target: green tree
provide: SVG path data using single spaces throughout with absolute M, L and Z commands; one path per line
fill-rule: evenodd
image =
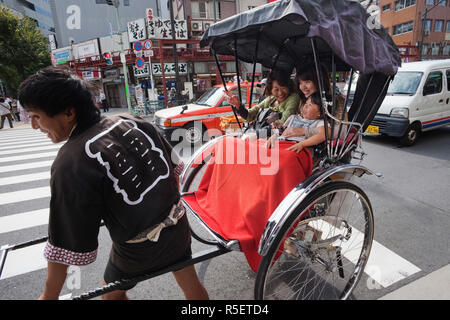
M 14 96 L 20 84 L 23 81 L 28 77 L 44 67 L 51 65 L 51 59 L 49 50 L 48 41 L 45 36 L 41 33 L 35 21 L 25 16 L 13 14 L 13 11 L 4 6 L 0 5 L 0 80 L 8 86 Z

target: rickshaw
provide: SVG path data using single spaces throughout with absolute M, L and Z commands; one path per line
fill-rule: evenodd
M 332 100 L 327 101 L 323 83 L 319 83 L 325 117 L 325 124 L 332 129 L 326 133 L 326 142 L 313 150 L 316 164 L 304 177 L 287 190 L 273 208 L 261 215 L 251 239 L 232 238 L 224 231 L 227 219 L 235 219 L 241 209 L 238 202 L 229 206 L 235 210 L 219 217 L 206 210 L 211 203 L 205 205 L 205 197 L 201 198 L 201 192 L 215 192 L 207 180 L 213 176 L 216 168 L 214 163 L 220 144 L 228 140 L 239 141 L 243 132 L 218 137 L 206 143 L 197 150 L 186 165 L 180 179 L 182 198 L 190 219 L 198 221 L 207 236 L 192 230 L 193 238 L 212 247 L 193 255 L 191 259 L 176 264 L 158 272 L 116 282 L 82 295 L 74 299 L 89 299 L 117 289 L 129 282 L 138 282 L 233 251 L 244 251 L 249 262 L 253 259 L 252 269 L 256 272 L 254 299 L 349 299 L 362 276 L 369 257 L 374 236 L 374 223 L 373 210 L 369 199 L 363 190 L 353 183 L 353 177 L 376 174 L 360 164 L 365 154 L 362 148 L 363 134 L 383 101 L 389 85 L 401 63 L 399 51 L 383 27 L 372 27 L 372 17 L 359 2 L 344 0 L 279 0 L 230 17 L 211 26 L 201 38 L 201 47 L 209 47 L 221 74 L 219 55 L 233 55 L 236 60 L 236 71 L 239 80 L 239 61 L 253 64 L 253 83 L 257 63 L 271 69 L 280 68 L 291 72 L 312 58 L 319 79 L 323 79 L 321 65 L 325 65 L 332 74 Z M 357 70 L 360 74 L 353 102 L 349 107 L 346 100 L 340 114 L 336 114 L 336 72 L 350 72 L 350 81 Z M 223 204 L 234 200 L 216 193 L 213 197 Z M 24 246 L 24 244 L 4 249 L 0 272 L 7 252 Z M 273 174 L 272 182 L 279 183 L 280 176 Z M 241 224 L 253 229 L 251 220 Z M 245 193 L 237 195 L 245 200 Z M 45 239 L 32 241 L 34 244 Z M 194 186 L 201 179 L 199 187 Z

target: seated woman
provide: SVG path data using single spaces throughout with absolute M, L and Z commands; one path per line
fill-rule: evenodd
M 313 63 L 305 63 L 306 67 L 298 70 L 296 78 L 298 87 L 300 91 L 300 106 L 299 104 L 300 113 L 307 99 L 313 94 L 319 91 L 319 82 L 317 76 L 317 71 Z M 321 68 L 323 88 L 326 94 L 327 100 L 331 100 L 331 85 L 328 70 L 322 64 Z M 282 133 L 285 138 L 290 138 L 303 135 L 303 129 L 295 126 L 291 126 Z M 340 97 L 336 97 L 336 107 L 334 113 L 340 120 L 343 110 L 344 100 Z M 281 126 L 275 124 L 276 128 L 281 128 Z M 347 120 L 346 116 L 343 120 Z
M 298 136 L 292 136 L 288 138 L 290 140 L 299 141 L 294 145 L 286 149 L 291 151 L 300 152 L 303 148 L 313 146 L 324 142 L 326 138 L 322 110 L 322 101 L 319 93 L 316 92 L 309 96 L 309 97 L 301 110 L 301 115 L 291 115 L 279 131 L 285 131 L 285 129 L 292 127 L 298 128 Z M 287 138 L 282 134 L 280 137 L 279 133 L 275 133 L 267 142 L 267 147 L 272 148 L 277 140 L 286 140 Z
M 274 123 L 281 125 L 292 115 L 297 113 L 300 97 L 295 91 L 295 86 L 290 78 L 290 74 L 281 70 L 273 70 L 269 75 L 267 82 L 267 86 L 266 91 L 272 94 L 258 105 L 248 110 L 240 103 L 239 98 L 227 92 L 228 97 L 227 99 L 228 103 L 236 107 L 240 116 L 248 122 L 256 121 L 255 132 L 247 135 L 250 140 L 255 140 L 260 137 L 266 138 L 271 135 L 271 124 Z M 268 110 L 276 111 L 269 115 Z

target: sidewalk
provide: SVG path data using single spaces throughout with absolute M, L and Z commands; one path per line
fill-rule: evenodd
M 400 288 L 377 300 L 450 300 L 450 264 L 442 268 Z

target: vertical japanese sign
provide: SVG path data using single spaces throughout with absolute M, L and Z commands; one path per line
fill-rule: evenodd
M 146 38 L 146 26 L 145 19 L 141 19 L 129 22 L 128 23 L 128 30 L 129 42 L 134 42 L 147 39 Z

